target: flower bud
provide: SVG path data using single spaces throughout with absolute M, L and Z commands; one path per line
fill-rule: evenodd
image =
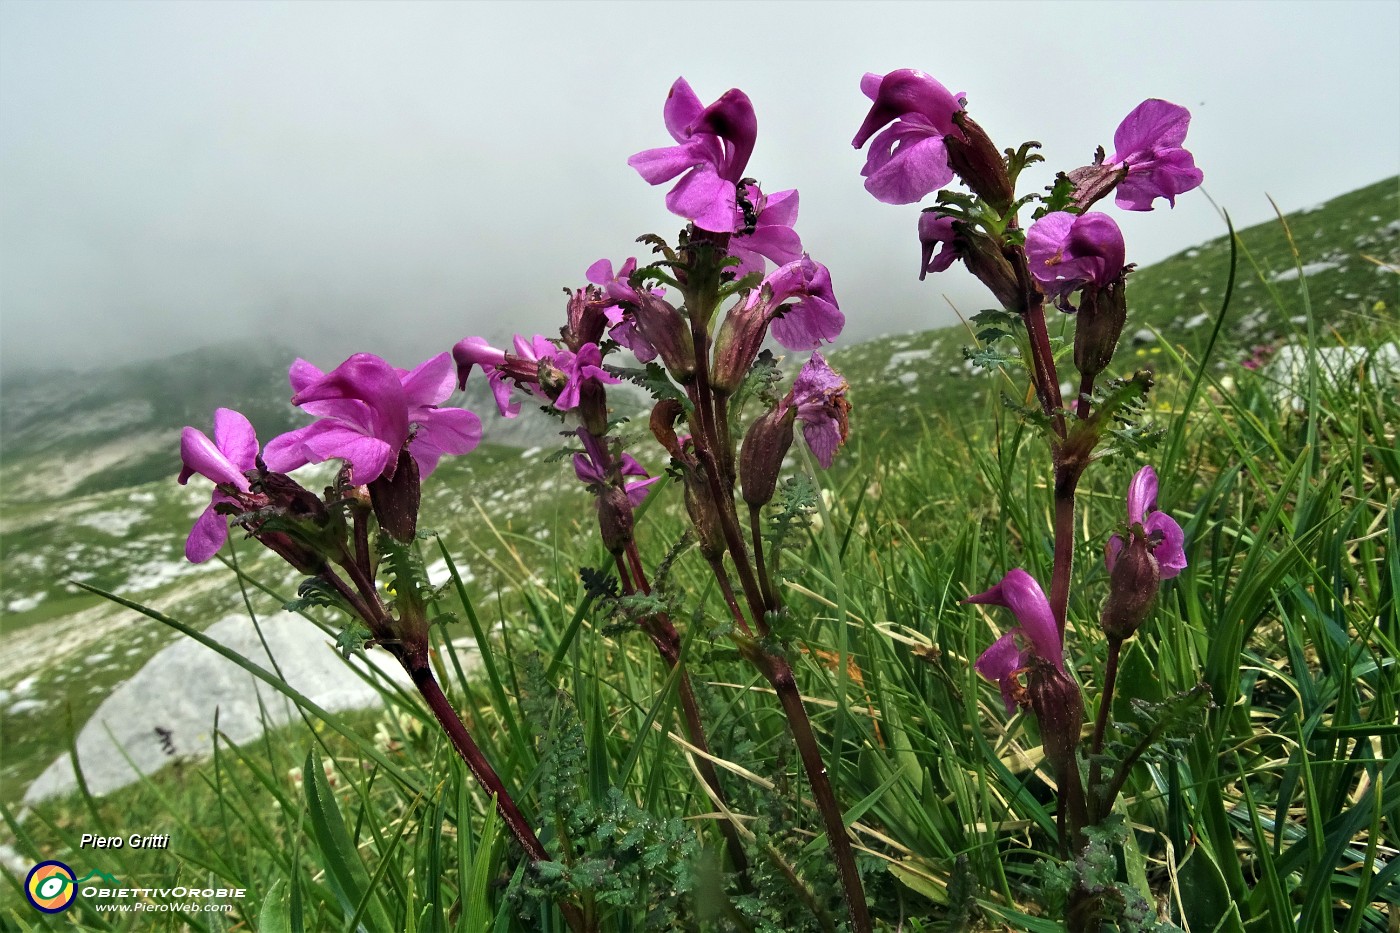
M 421 487 L 419 469 L 406 447 L 399 452 L 398 461 L 392 476 L 382 475 L 371 482 L 368 487 L 371 502 L 377 519 L 382 530 L 401 543 L 407 544 L 415 539 Z
M 1082 214 L 1098 201 L 1112 192 L 1128 174 L 1128 166 L 1117 166 L 1105 165 L 1102 161 L 1103 153 L 1101 148 L 1095 163 L 1072 170 L 1065 175 L 1074 186 L 1073 203 L 1076 209 Z
M 567 348 L 576 353 L 586 344 L 599 343 L 608 324 L 603 308 L 611 303 L 598 287 L 591 285 L 572 292 L 566 306 L 567 324 L 559 331 Z
M 598 487 L 597 504 L 597 514 L 600 531 L 603 542 L 608 551 L 615 556 L 621 554 L 632 540 L 635 521 L 631 504 L 625 491 L 617 486 L 610 484 L 605 484 Z
M 1033 658 L 1027 678 L 1026 690 L 1030 706 L 1038 722 L 1045 756 L 1061 779 L 1067 774 L 1077 774 L 1076 750 L 1079 745 L 1084 718 L 1084 702 L 1079 686 L 1070 676 L 1051 663 L 1038 657 Z
M 679 440 L 674 427 L 675 423 L 684 413 L 683 407 L 677 399 L 667 398 L 661 400 L 654 406 L 650 419 L 650 429 L 656 438 L 672 457 L 678 460 L 684 460 Z
M 1128 543 L 1119 550 L 1110 573 L 1110 593 L 1103 606 L 1101 617 L 1101 628 L 1111 638 L 1122 640 L 1131 637 L 1142 624 L 1160 588 L 1160 568 L 1158 560 L 1153 555 L 1146 535 L 1133 531 L 1128 535 Z
M 1017 313 L 1024 313 L 1026 309 L 1026 296 L 1013 268 L 994 240 L 983 234 L 964 227 L 959 229 L 954 242 L 967 267 L 993 294 L 1005 309 Z
M 760 507 L 772 500 L 783 460 L 792 444 L 797 411 L 796 406 L 780 406 L 756 420 L 746 434 L 740 453 L 739 472 L 744 500 L 750 505 Z
M 739 388 L 757 356 L 768 330 L 769 302 L 760 300 L 752 302 L 742 301 L 728 312 L 716 338 L 713 370 L 711 376 L 711 387 L 717 394 L 730 395 Z
M 662 298 L 647 291 L 639 291 L 637 301 L 638 306 L 634 316 L 637 329 L 645 341 L 656 350 L 668 370 L 675 379 L 683 384 L 689 383 L 694 377 L 696 364 L 694 348 L 686 319 L 669 303 Z
M 1014 192 L 1003 156 L 980 126 L 962 110 L 954 114 L 953 121 L 963 133 L 952 133 L 944 137 L 950 167 L 960 176 L 967 187 L 984 200 L 1000 214 L 1005 215 L 1014 199 Z
M 685 475 L 685 502 L 688 514 L 696 531 L 701 553 L 709 560 L 719 560 L 728 548 L 717 508 L 710 496 L 710 492 L 699 469 L 688 469 Z
M 1087 284 L 1081 292 L 1074 342 L 1074 362 L 1081 375 L 1090 381 L 1108 366 L 1116 349 L 1126 319 L 1125 278 L 1121 275 L 1103 289 Z
M 581 381 L 579 385 L 579 402 L 577 409 L 586 432 L 596 437 L 604 436 L 608 429 L 608 408 L 606 398 L 606 388 L 597 378 L 589 378 Z

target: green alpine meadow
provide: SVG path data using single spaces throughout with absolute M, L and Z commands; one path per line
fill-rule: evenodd
M 1187 105 L 1153 97 L 1123 110 L 1082 165 L 1053 163 L 1039 142 L 1001 139 L 994 108 L 920 70 L 901 68 L 848 82 L 866 116 L 841 131 L 850 176 L 908 236 L 908 276 L 926 280 L 931 318 L 939 276 L 959 266 L 983 285 L 983 305 L 957 308 L 960 325 L 851 341 L 842 332 L 881 299 L 844 288 L 780 178 L 755 179 L 776 139 L 746 91 L 682 77 L 652 96 L 652 148 L 616 154 L 655 207 L 647 226 L 599 256 L 571 255 L 576 280 L 517 297 L 558 311 L 543 333 L 461 334 L 424 359 L 388 361 L 371 343 L 323 370 L 317 348 L 244 340 L 103 370 L 8 376 L 0 390 L 0 716 L 0 930 L 383 931 L 489 933 L 1072 931 L 1385 933 L 1400 929 L 1399 535 L 1393 518 L 1400 499 L 1400 176 L 1240 231 L 1221 210 L 1220 237 L 1139 269 L 1133 236 L 1213 177 Z M 804 211 L 820 211 L 823 190 L 803 189 Z

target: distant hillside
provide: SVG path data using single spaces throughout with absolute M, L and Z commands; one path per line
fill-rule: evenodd
M 1288 227 L 1300 256 L 1313 317 L 1324 342 L 1367 342 L 1378 321 L 1395 318 L 1400 296 L 1400 176 L 1377 183 L 1287 216 Z M 981 410 L 991 393 L 998 395 L 1009 388 L 962 358 L 961 348 L 975 344 L 971 330 L 960 325 L 933 330 L 886 336 L 832 352 L 831 359 L 852 384 L 852 433 L 857 442 L 869 444 L 907 432 L 910 420 L 953 418 L 968 410 Z M 1228 275 L 1230 251 L 1228 234 L 1132 273 L 1128 280 L 1129 317 L 1122 337 L 1127 348 L 1115 361 L 1117 373 L 1139 368 L 1170 369 L 1170 355 L 1164 352 L 1156 334 L 1193 355 L 1203 348 L 1221 304 Z M 1297 341 L 1308 332 L 1297 281 L 1300 273 L 1284 229 L 1276 219 L 1237 232 L 1241 243 L 1235 290 L 1215 359 L 1220 367 L 1246 359 L 1255 345 Z M 1049 320 L 1052 336 L 1073 334 L 1068 317 L 1052 311 Z
M 172 637 L 165 627 L 70 587 L 67 580 L 81 580 L 130 596 L 201 627 L 243 607 L 232 576 L 215 561 L 196 568 L 182 558 L 188 526 L 209 501 L 208 484 L 177 485 L 179 427 L 209 424 L 214 408 L 228 405 L 249 414 L 264 439 L 301 421 L 288 404 L 290 350 L 219 347 L 100 372 L 33 375 L 0 386 L 0 626 L 7 648 L 0 656 L 0 712 L 5 740 L 0 799 L 17 801 L 26 783 L 62 751 L 62 730 L 43 727 L 57 715 L 83 722 L 104 696 Z M 424 491 L 422 526 L 440 531 L 467 573 L 470 590 L 494 608 L 524 566 L 546 567 L 570 580 L 576 568 L 558 566 L 553 546 L 561 540 L 594 542 L 593 510 L 567 463 L 550 460 L 561 444 L 559 423 L 529 409 L 511 423 L 497 418 L 484 380 L 475 377 L 463 403 L 482 414 L 489 440 L 469 457 L 447 458 Z M 838 469 L 900 455 L 901 445 L 918 437 L 920 420 L 974 420 L 1010 385 L 970 367 L 960 350 L 974 341 L 966 329 L 958 327 L 888 336 L 830 354 L 851 384 L 853 449 L 838 460 Z M 1289 217 L 1321 340 L 1366 342 L 1379 319 L 1394 319 L 1400 261 L 1400 179 L 1390 179 Z M 1122 371 L 1148 365 L 1170 375 L 1165 343 L 1198 352 L 1221 301 L 1229 247 L 1223 236 L 1132 275 Z M 1272 222 L 1245 230 L 1238 285 L 1217 360 L 1222 371 L 1237 365 L 1255 344 L 1288 341 L 1305 332 L 1295 264 L 1282 228 Z M 248 542 L 237 542 L 241 567 L 290 596 L 296 576 Z M 638 445 L 635 456 L 654 471 L 661 465 L 652 445 Z M 618 404 L 634 420 L 625 430 L 642 432 L 646 416 L 630 404 Z M 281 604 L 253 592 L 257 611 L 275 616 Z M 429 544 L 430 573 L 439 582 L 447 571 Z M 1051 333 L 1060 332 L 1065 317 L 1055 313 Z

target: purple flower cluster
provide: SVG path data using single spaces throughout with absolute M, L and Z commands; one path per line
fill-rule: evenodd
M 328 374 L 299 358 L 289 371 L 293 403 L 318 419 L 314 423 L 271 439 L 259 457 L 257 439 L 248 418 L 235 411 L 220 408 L 215 415 L 213 440 L 191 426 L 182 430 L 180 483 L 197 473 L 216 484 L 210 506 L 198 519 L 187 540 L 186 555 L 194 563 L 212 558 L 227 538 L 227 521 L 219 506 L 229 513 L 248 512 L 268 504 L 268 497 L 254 491 L 250 481 L 268 473 L 283 474 L 306 464 L 342 459 L 348 468 L 349 483 L 359 486 L 394 477 L 403 450 L 412 457 L 421 478 L 430 475 L 444 454 L 465 454 L 476 447 L 481 437 L 481 420 L 469 410 L 439 406 L 451 394 L 455 379 L 449 354 L 439 354 L 411 370 L 397 369 L 376 355 L 357 353 Z

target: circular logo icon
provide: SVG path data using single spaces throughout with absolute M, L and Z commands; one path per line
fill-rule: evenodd
M 75 876 L 71 868 L 60 861 L 44 861 L 34 866 L 26 876 L 25 893 L 31 905 L 41 912 L 52 914 L 66 910 L 76 898 L 77 890 Z

